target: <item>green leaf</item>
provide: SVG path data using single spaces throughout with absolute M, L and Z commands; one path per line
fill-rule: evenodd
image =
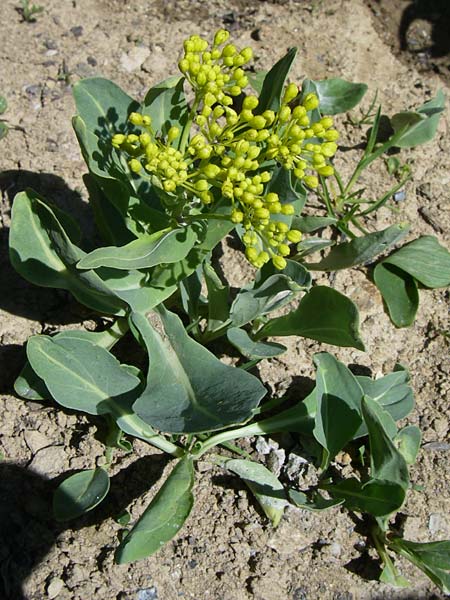
M 173 263 L 184 259 L 196 242 L 197 236 L 194 229 L 188 226 L 183 228 L 171 229 L 166 229 L 150 235 L 144 235 L 124 246 L 120 247 L 111 246 L 96 249 L 84 257 L 76 266 L 80 269 L 95 269 L 99 267 L 108 267 L 123 270 L 140 269 L 149 268 L 162 263 Z
M 294 217 L 292 223 L 292 227 L 299 230 L 303 233 L 310 233 L 316 231 L 329 225 L 333 225 L 337 223 L 337 219 L 333 217 L 304 216 L 302 217 Z
M 324 486 L 329 493 L 336 498 L 345 500 L 345 506 L 351 510 L 356 510 L 360 512 L 366 512 L 374 516 L 380 517 L 391 514 L 401 507 L 405 498 L 405 489 L 399 484 L 392 481 L 373 479 L 364 484 L 353 478 L 349 478 L 337 484 Z
M 446 594 L 450 594 L 450 540 L 422 543 L 414 542 L 400 538 L 394 538 L 390 540 L 389 548 L 400 554 L 409 560 L 420 569 Z
M 204 297 L 202 295 L 202 290 L 201 269 L 199 268 L 189 276 L 180 282 L 179 285 L 183 309 L 189 317 L 191 321 L 194 321 L 198 318 L 200 306 L 206 302 Z
M 171 126 L 177 126 L 181 129 L 185 126 L 188 118 L 189 110 L 184 93 L 184 77 L 175 77 L 177 76 L 166 79 L 149 90 L 144 100 L 142 108 L 142 114 L 150 116 L 152 120 L 152 129 L 165 137 Z
M 297 251 L 299 256 L 302 259 L 309 255 L 314 254 L 314 253 L 325 249 L 334 245 L 334 241 L 315 237 L 311 237 L 301 241 L 297 246 Z
M 436 288 L 450 286 L 450 252 L 440 244 L 435 236 L 423 236 L 407 244 L 387 257 L 382 264 L 387 264 L 393 265 L 409 274 L 423 285 L 429 288 Z
M 379 577 L 379 581 L 383 583 L 397 587 L 410 587 L 409 581 L 404 577 L 398 573 L 393 564 L 389 558 L 389 562 L 385 562 L 383 569 Z
M 108 473 L 102 468 L 98 468 L 77 473 L 67 478 L 59 485 L 54 494 L 53 501 L 53 512 L 54 516 L 57 521 L 64 521 L 72 519 L 88 512 L 100 504 L 109 492 L 110 484 Z
M 267 74 L 267 71 L 258 71 L 254 73 L 248 72 L 247 75 L 250 85 L 257 94 L 260 95 L 262 90 L 265 78 Z
M 333 289 L 325 286 L 315 286 L 301 300 L 297 309 L 284 316 L 269 320 L 258 333 L 258 339 L 270 336 L 286 336 L 295 335 L 314 339 L 321 342 L 347 347 L 354 347 L 364 352 L 364 345 L 359 335 L 359 318 L 357 308 L 350 299 Z
M 239 350 L 242 355 L 250 359 L 265 359 L 280 355 L 288 349 L 284 346 L 274 342 L 257 342 L 253 341 L 245 330 L 235 327 L 233 327 L 227 330 L 227 337 L 230 343 Z
M 393 323 L 398 327 L 407 327 L 413 323 L 416 315 L 419 303 L 419 297 L 416 280 L 404 271 L 386 262 L 381 262 L 375 268 L 373 273 L 374 281 L 383 298 L 390 317 Z
M 251 491 L 274 527 L 277 527 L 283 515 L 285 507 L 288 503 L 283 486 L 276 476 L 263 465 L 249 460 L 237 459 L 232 459 L 225 462 L 224 467 L 238 475 L 244 481 Z
M 316 383 L 317 410 L 315 418 L 314 436 L 324 449 L 324 454 L 321 469 L 325 470 L 333 458 L 353 437 L 362 422 L 361 413 L 361 402 L 363 395 L 363 391 L 355 377 L 346 366 L 329 353 L 323 352 L 314 355 L 314 362 L 317 368 Z
M 115 561 L 119 564 L 129 563 L 149 556 L 157 551 L 177 534 L 191 512 L 194 500 L 192 492 L 194 480 L 193 458 L 187 457 L 178 462 L 173 470 L 139 520 L 122 541 L 115 555 Z
M 261 114 L 266 110 L 272 110 L 277 111 L 280 106 L 285 82 L 297 53 L 297 48 L 291 48 L 284 57 L 279 60 L 270 70 L 265 77 L 263 83 L 259 99 L 259 104 L 256 110 L 256 114 Z
M 115 83 L 103 78 L 84 78 L 75 83 L 73 87 L 73 94 L 78 115 L 82 118 L 88 129 L 101 139 L 110 139 L 113 134 L 123 130 L 123 126 L 127 123 L 128 116 L 131 112 L 139 110 L 139 104 L 124 92 Z
M 420 446 L 422 436 L 419 428 L 413 425 L 409 425 L 400 430 L 393 440 L 394 444 L 402 455 L 408 465 L 412 465 L 415 463 Z
M 382 253 L 390 246 L 406 235 L 410 227 L 401 223 L 401 225 L 393 225 L 383 230 L 374 232 L 366 235 L 332 247 L 327 255 L 319 263 L 308 263 L 308 269 L 313 270 L 333 271 L 348 268 L 371 260 L 377 255 Z
M 47 400 L 52 397 L 50 393 L 42 379 L 36 375 L 29 362 L 26 362 L 14 384 L 14 390 L 19 396 L 28 400 Z
M 322 115 L 333 115 L 346 112 L 354 108 L 362 99 L 367 91 L 368 87 L 366 84 L 349 82 L 339 78 L 334 78 L 317 81 L 313 81 L 319 98 L 319 109 Z
M 122 314 L 127 305 L 107 287 L 96 273 L 89 271 L 83 273 L 77 270 L 76 265 L 86 254 L 72 242 L 58 218 L 61 211 L 56 212 L 31 190 L 19 193 L 15 198 L 12 211 L 12 218 L 9 242 L 11 263 L 19 274 L 32 283 L 46 287 L 68 289 L 78 301 L 99 312 L 110 314 Z
M 409 484 L 409 475 L 406 462 L 402 455 L 396 447 L 393 442 L 385 424 L 387 420 L 391 419 L 390 415 L 376 402 L 367 396 L 365 396 L 361 404 L 363 417 L 367 427 L 369 436 L 370 452 L 371 478 L 389 481 L 399 484 L 406 490 Z
M 403 133 L 395 142 L 394 147 L 406 148 L 413 147 L 431 141 L 435 135 L 441 115 L 444 109 L 445 103 L 445 96 L 442 90 L 439 90 L 435 98 L 425 103 L 414 112 L 405 112 L 394 115 L 391 119 L 391 124 L 395 134 Z
M 133 313 L 131 317 L 132 325 L 138 330 L 146 345 L 150 359 L 146 389 L 133 405 L 134 411 L 146 422 L 164 432 L 183 433 L 194 433 L 214 430 L 240 423 L 250 418 L 254 409 L 267 391 L 258 379 L 245 371 L 224 364 L 205 348 L 189 337 L 178 317 L 161 306 L 157 310 L 164 332 L 164 338 L 152 327 L 144 315 Z
M 297 490 L 289 489 L 289 498 L 297 507 L 315 512 L 320 512 L 336 506 L 341 505 L 345 500 L 341 498 L 337 498 L 325 499 L 320 493 L 316 492 L 313 494 L 312 498 L 308 497 L 305 493 Z
M 409 380 L 409 375 L 407 371 L 403 370 L 399 370 L 378 379 L 372 380 L 371 378 L 363 376 L 357 376 L 356 378 L 364 393 L 384 408 L 389 414 L 393 421 L 397 421 L 408 415 L 414 407 L 414 399 L 412 389 L 407 383 Z M 354 439 L 367 435 L 368 431 L 364 422 L 355 434 Z M 394 422 L 393 437 L 398 432 Z
M 299 215 L 303 209 L 307 198 L 307 192 L 303 185 L 293 178 L 292 172 L 286 169 L 282 166 L 277 166 L 273 169 L 271 179 L 267 185 L 266 193 L 270 192 L 278 194 L 281 204 L 293 204 L 295 211 L 295 215 Z M 291 227 L 294 216 L 290 215 L 277 215 L 277 220 L 284 222 Z
M 8 105 L 7 101 L 5 97 L 0 95 L 0 114 L 3 114 L 7 109 Z
M 207 331 L 215 331 L 221 328 L 229 319 L 229 304 L 228 299 L 229 293 L 229 289 L 228 285 L 224 285 L 210 263 L 203 263 L 203 272 L 208 294 L 208 314 Z

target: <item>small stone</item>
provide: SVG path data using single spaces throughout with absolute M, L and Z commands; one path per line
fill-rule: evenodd
M 37 430 L 28 430 L 24 432 L 24 436 L 25 442 L 32 453 L 35 454 L 41 449 L 51 445 L 51 440 Z
M 132 72 L 139 69 L 145 61 L 150 55 L 150 49 L 143 47 L 135 47 L 127 53 L 123 53 L 120 58 L 120 63 L 123 69 L 128 72 Z
M 70 31 L 74 36 L 76 38 L 82 36 L 83 32 L 83 27 L 81 26 L 75 26 L 71 28 Z
M 47 477 L 55 476 L 61 473 L 64 469 L 66 458 L 65 450 L 63 446 L 51 446 L 40 449 L 34 456 L 29 466 L 29 469 L 42 476 Z
M 285 450 L 281 448 L 280 449 L 271 451 L 267 459 L 267 465 L 270 471 L 277 476 L 279 475 L 284 464 L 286 457 Z
M 45 56 L 49 57 L 54 56 L 56 56 L 58 54 L 58 50 L 56 49 L 50 49 L 45 52 Z
M 341 554 L 342 553 L 342 549 L 341 545 L 336 542 L 333 542 L 329 547 L 329 553 L 338 558 Z
M 136 596 L 136 600 L 157 600 L 158 596 L 156 587 L 152 586 L 151 588 L 147 588 L 139 590 Z
M 277 450 L 279 447 L 278 443 L 270 439 L 266 439 L 265 437 L 259 436 L 256 441 L 255 445 L 256 451 L 260 454 L 264 455 L 268 454 L 273 450 Z
M 428 526 L 430 533 L 434 535 L 438 533 L 446 533 L 448 528 L 449 528 L 447 523 L 443 515 L 439 513 L 431 513 L 429 517 Z
M 47 595 L 49 599 L 53 599 L 57 597 L 64 587 L 64 581 L 60 578 L 56 577 L 51 579 L 47 587 Z
M 285 472 L 287 476 L 290 480 L 295 480 L 301 475 L 305 468 L 308 462 L 305 458 L 294 453 L 290 453 L 288 456 L 288 461 L 285 468 Z

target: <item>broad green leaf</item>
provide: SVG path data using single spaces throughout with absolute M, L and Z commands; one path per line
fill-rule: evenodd
M 191 321 L 195 321 L 198 318 L 199 314 L 200 305 L 205 304 L 206 300 L 202 295 L 202 281 L 201 276 L 202 270 L 199 268 L 189 276 L 180 282 L 179 285 L 181 296 L 182 305 L 184 310 L 189 317 Z
M 341 505 L 345 500 L 341 498 L 335 498 L 327 499 L 317 492 L 314 493 L 311 498 L 303 492 L 293 489 L 289 489 L 289 498 L 297 507 L 315 512 L 320 512 L 336 506 Z
M 400 538 L 393 538 L 389 544 L 389 548 L 400 554 L 409 560 L 420 569 L 446 594 L 450 594 L 450 540 L 439 541 L 435 542 L 421 543 L 414 542 Z
M 402 455 L 408 465 L 412 465 L 415 463 L 420 446 L 422 436 L 419 428 L 413 425 L 409 425 L 401 429 L 393 440 L 394 444 Z
M 157 309 L 164 333 L 163 337 L 151 326 L 147 318 L 143 315 L 135 313 L 131 314 L 131 322 L 143 338 L 150 357 L 146 388 L 133 405 L 134 411 L 146 422 L 164 432 L 181 433 L 194 433 L 214 430 L 240 423 L 250 418 L 253 411 L 267 391 L 258 379 L 246 371 L 224 364 L 205 348 L 188 336 L 180 319 L 162 306 Z
M 28 400 L 47 400 L 51 398 L 51 395 L 44 382 L 34 371 L 28 361 L 27 361 L 21 371 L 14 383 L 14 390 L 19 396 Z
M 27 355 L 32 368 L 44 382 L 56 402 L 64 407 L 85 412 L 89 414 L 107 415 L 113 419 L 121 430 L 130 435 L 147 441 L 156 434 L 151 427 L 132 412 L 131 405 L 140 392 L 141 384 L 140 379 L 121 366 L 115 357 L 102 347 L 96 346 L 86 340 L 70 338 L 56 340 L 39 334 L 30 338 L 27 345 Z
M 392 321 L 397 327 L 406 327 L 412 324 L 415 318 L 419 303 L 419 297 L 416 280 L 404 271 L 386 262 L 381 262 L 375 268 L 373 273 L 374 281 L 384 300 L 387 310 Z
M 397 147 L 404 148 L 413 147 L 431 141 L 435 135 L 439 121 L 445 105 L 445 96 L 442 90 L 438 90 L 436 97 L 420 106 L 416 112 L 400 113 L 393 116 L 391 120 L 391 124 L 396 134 L 403 131 L 403 134 L 396 141 L 394 145 Z
M 409 380 L 409 375 L 407 371 L 403 370 L 399 370 L 382 377 L 374 380 L 368 377 L 362 376 L 355 376 L 363 390 L 364 394 L 368 396 L 381 405 L 394 421 L 398 421 L 408 415 L 414 407 L 414 396 L 411 388 L 407 383 Z M 367 435 L 368 431 L 364 422 L 355 434 L 354 439 Z M 397 429 L 394 422 L 394 428 L 393 435 L 396 435 Z
M 115 132 L 122 131 L 130 113 L 139 109 L 139 104 L 124 92 L 114 83 L 104 78 L 86 78 L 75 83 L 73 87 L 73 94 L 78 115 L 82 118 L 88 129 L 102 139 L 109 139 Z
M 334 241 L 315 237 L 311 237 L 301 241 L 297 246 L 297 250 L 298 256 L 302 259 L 314 253 L 325 249 L 334 245 Z
M 363 417 L 367 427 L 369 436 L 370 452 L 371 478 L 376 479 L 390 481 L 400 485 L 406 490 L 409 484 L 409 475 L 406 461 L 394 444 L 385 425 L 386 420 L 392 419 L 388 413 L 376 402 L 367 396 L 364 396 L 361 406 Z
M 0 95 L 0 114 L 2 114 L 7 110 L 8 104 L 6 99 L 4 96 Z
M 238 475 L 246 484 L 249 488 L 274 527 L 277 527 L 283 515 L 285 507 L 288 503 L 283 486 L 276 476 L 263 465 L 259 463 L 248 460 L 240 459 L 232 459 L 225 462 L 224 467 Z
M 110 484 L 108 473 L 102 468 L 98 468 L 77 473 L 67 478 L 59 485 L 54 494 L 53 501 L 53 512 L 54 516 L 57 521 L 64 521 L 72 519 L 88 512 L 100 504 L 109 492 Z
M 258 71 L 254 73 L 248 72 L 247 75 L 250 85 L 259 96 L 261 93 L 265 78 L 267 74 L 267 71 Z
M 360 102 L 367 91 L 368 87 L 366 84 L 349 82 L 339 78 L 334 78 L 314 81 L 319 99 L 319 110 L 322 115 L 333 115 L 346 112 L 352 109 Z
M 344 295 L 331 288 L 324 286 L 315 286 L 301 300 L 297 309 L 284 316 L 269 320 L 256 335 L 258 339 L 270 336 L 286 336 L 295 335 L 314 339 L 321 342 L 347 347 L 354 347 L 364 352 L 364 345 L 359 335 L 359 317 L 357 309 L 353 302 Z
M 110 314 L 122 314 L 127 306 L 103 282 L 97 274 L 91 271 L 81 272 L 76 269 L 76 264 L 86 254 L 72 242 L 54 212 L 32 189 L 17 195 L 13 204 L 11 228 L 9 241 L 11 262 L 20 275 L 32 283 L 46 287 L 62 288 L 70 291 L 78 301 L 99 312 Z
M 380 517 L 391 514 L 401 507 L 405 498 L 405 489 L 399 484 L 392 481 L 373 479 L 363 484 L 354 478 L 350 478 L 336 484 L 323 486 L 333 497 L 345 500 L 345 506 L 351 510 L 356 510 L 360 512 L 366 512 L 374 516 Z
M 197 236 L 193 227 L 188 227 L 173 229 L 166 229 L 150 235 L 144 235 L 122 247 L 110 246 L 96 249 L 84 257 L 76 266 L 80 269 L 95 269 L 99 267 L 108 267 L 121 270 L 143 269 L 166 263 L 173 263 L 184 259 L 196 242 Z
M 189 112 L 189 108 L 186 101 L 183 88 L 185 79 L 177 76 L 166 79 L 149 90 L 144 100 L 142 108 L 142 114 L 149 115 L 152 120 L 152 127 L 155 132 L 160 133 L 164 136 L 166 135 L 171 126 L 178 126 L 181 130 L 186 124 Z
M 296 432 L 312 436 L 315 422 L 315 417 L 317 410 L 317 398 L 316 391 L 315 390 L 305 398 L 294 406 L 275 415 L 257 423 L 258 429 L 266 434 L 277 433 L 285 431 L 290 432 Z
M 308 269 L 313 270 L 333 271 L 347 268 L 370 261 L 376 256 L 384 252 L 387 248 L 395 243 L 404 236 L 408 232 L 409 226 L 403 224 L 401 225 L 393 225 L 383 230 L 374 232 L 347 242 L 332 247 L 327 255 L 319 263 L 307 263 Z
M 324 449 L 324 454 L 321 468 L 325 470 L 333 458 L 353 437 L 362 422 L 361 413 L 361 402 L 363 395 L 362 389 L 355 377 L 346 366 L 329 353 L 323 352 L 314 355 L 314 362 L 317 368 L 316 381 L 317 412 L 315 418 L 314 436 Z
M 177 534 L 189 515 L 194 501 L 192 491 L 194 480 L 193 458 L 186 457 L 177 463 L 173 470 L 138 521 L 122 541 L 115 555 L 115 561 L 119 564 L 132 562 L 149 556 L 157 551 Z
M 203 272 L 208 294 L 208 314 L 207 331 L 215 331 L 221 328 L 229 319 L 229 304 L 228 300 L 229 292 L 229 287 L 223 283 L 210 263 L 203 263 Z
M 256 110 L 256 114 L 261 114 L 266 110 L 272 110 L 276 111 L 279 109 L 284 89 L 285 82 L 297 53 L 297 48 L 291 48 L 284 57 L 281 58 L 269 71 L 264 78 L 261 91 L 259 98 L 259 104 Z
M 383 583 L 397 587 L 410 587 L 410 582 L 405 578 L 397 572 L 392 562 L 389 559 L 389 562 L 385 562 L 383 569 L 379 577 L 379 581 Z
M 292 227 L 299 230 L 304 233 L 310 233 L 316 231 L 329 225 L 333 225 L 337 223 L 337 219 L 333 217 L 307 216 L 294 217 L 292 223 Z
M 250 359 L 260 359 L 271 358 L 281 354 L 287 350 L 286 346 L 273 342 L 257 342 L 253 341 L 245 330 L 235 327 L 233 327 L 227 330 L 227 337 L 230 343 L 239 350 L 242 355 Z
M 388 264 L 393 265 L 409 274 L 423 285 L 429 288 L 436 288 L 450 286 L 450 252 L 439 243 L 435 236 L 423 236 L 407 244 L 387 257 L 382 264 Z

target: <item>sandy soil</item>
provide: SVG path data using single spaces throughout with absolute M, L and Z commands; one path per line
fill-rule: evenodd
M 0 93 L 8 98 L 7 118 L 16 128 L 0 144 L 0 170 L 2 230 L 0 320 L 1 351 L 0 448 L 5 460 L 1 462 L 0 499 L 2 542 L 0 549 L 0 595 L 1 599 L 120 600 L 198 600 L 435 599 L 443 597 L 423 575 L 406 564 L 401 565 L 414 584 L 411 590 L 396 591 L 375 581 L 379 568 L 358 524 L 338 509 L 322 515 L 290 509 L 276 531 L 271 529 L 239 482 L 200 462 L 194 512 L 180 535 L 157 555 L 131 566 L 114 566 L 113 554 L 121 527 L 114 519 L 127 507 L 135 520 L 153 495 L 169 462 L 137 441 L 133 455 L 116 454 L 110 501 L 69 528 L 56 524 L 50 516 L 51 493 L 63 472 L 92 467 L 103 452 L 93 421 L 37 403 L 20 401 L 13 395 L 12 384 L 24 360 L 24 342 L 31 334 L 78 326 L 95 327 L 95 317 L 59 291 L 33 287 L 16 275 L 8 263 L 6 248 L 12 198 L 17 191 L 31 185 L 81 220 L 90 234 L 89 215 L 82 179 L 85 169 L 70 122 L 74 109 L 70 85 L 81 77 L 99 75 L 110 78 L 139 100 L 149 87 L 175 71 L 182 40 L 193 32 L 208 35 L 222 25 L 231 29 L 237 43 L 254 46 L 256 68 L 266 69 L 293 44 L 301 49 L 291 77 L 296 80 L 337 76 L 369 84 L 368 100 L 377 88 L 386 114 L 422 103 L 442 87 L 449 97 L 448 56 L 432 57 L 428 63 L 412 53 L 401 53 L 397 35 L 398 20 L 410 2 L 365 2 L 361 0 L 298 1 L 180 0 L 40 0 L 45 9 L 34 24 L 22 22 L 14 0 L 1 1 L 2 42 L 0 46 Z M 367 352 L 329 348 L 306 340 L 289 340 L 288 353 L 261 366 L 260 375 L 266 384 L 299 396 L 312 373 L 311 355 L 320 348 L 335 352 L 341 360 L 368 368 L 375 374 L 390 371 L 398 361 L 410 368 L 418 406 L 409 421 L 423 428 L 424 446 L 411 478 L 425 490 L 412 494 L 401 515 L 407 538 L 422 541 L 450 538 L 449 340 L 439 332 L 448 329 L 448 290 L 422 291 L 418 319 L 411 329 L 396 331 L 383 311 L 381 299 L 360 269 L 339 273 L 333 284 L 359 304 Z M 414 179 L 406 185 L 406 200 L 397 206 L 397 212 L 382 210 L 373 225 L 380 227 L 395 220 L 412 222 L 412 235 L 433 234 L 449 247 L 449 154 L 448 115 L 443 116 L 435 142 L 401 155 L 413 165 Z M 293 469 L 289 459 L 296 439 L 279 439 L 287 456 L 279 464 L 282 476 L 305 482 L 311 474 Z M 375 190 L 385 186 L 386 170 L 382 164 L 368 173 L 365 184 Z M 228 266 L 234 283 L 242 283 L 243 270 L 237 257 Z M 343 123 L 343 145 L 353 145 L 360 132 Z M 341 168 L 345 171 L 355 156 L 355 150 L 341 154 Z M 420 21 L 432 39 L 431 21 Z

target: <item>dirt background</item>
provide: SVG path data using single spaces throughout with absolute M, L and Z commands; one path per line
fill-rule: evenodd
M 448 10 L 445 2 L 376 0 L 280 1 L 40 0 L 45 9 L 34 24 L 22 22 L 15 0 L 1 1 L 2 42 L 0 46 L 0 93 L 6 96 L 10 107 L 5 116 L 14 127 L 0 144 L 0 166 L 2 237 L 0 283 L 1 388 L 0 411 L 0 510 L 2 537 L 0 552 L 0 599 L 123 600 L 198 600 L 435 599 L 444 597 L 422 574 L 403 562 L 399 563 L 414 587 L 397 591 L 375 581 L 379 568 L 357 523 L 338 509 L 320 515 L 290 508 L 276 532 L 269 527 L 240 483 L 203 462 L 199 464 L 195 508 L 184 530 L 156 556 L 131 566 L 114 566 L 113 556 L 121 526 L 113 519 L 128 507 L 134 521 L 151 498 L 169 461 L 137 441 L 133 455 L 116 453 L 110 501 L 68 528 L 50 519 L 51 493 L 64 472 L 93 467 L 102 454 L 94 422 L 50 406 L 19 400 L 12 394 L 12 384 L 24 360 L 24 342 L 32 334 L 79 326 L 95 328 L 95 318 L 61 291 L 32 287 L 9 267 L 6 247 L 12 197 L 29 184 L 87 224 L 90 220 L 82 178 L 85 169 L 70 122 L 74 109 L 70 85 L 80 77 L 100 75 L 115 81 L 132 96 L 142 99 L 148 87 L 175 72 L 182 40 L 194 32 L 210 36 L 219 26 L 230 28 L 237 43 L 254 47 L 256 68 L 269 68 L 291 45 L 300 49 L 291 79 L 341 77 L 369 84 L 365 107 L 377 88 L 386 114 L 421 104 L 441 87 L 449 97 Z M 450 538 L 449 343 L 441 331 L 448 331 L 448 290 L 422 291 L 418 317 L 412 328 L 397 331 L 387 319 L 380 297 L 362 270 L 339 274 L 331 283 L 358 303 L 367 352 L 330 348 L 306 340 L 288 339 L 289 352 L 260 366 L 260 376 L 273 389 L 301 397 L 310 384 L 312 354 L 322 348 L 335 352 L 342 361 L 370 369 L 373 374 L 387 373 L 399 361 L 410 368 L 418 405 L 409 420 L 423 429 L 423 448 L 411 479 L 425 491 L 412 493 L 401 517 L 407 538 L 420 541 Z M 412 235 L 433 234 L 449 247 L 449 138 L 447 112 L 432 143 L 401 155 L 413 166 L 414 179 L 405 186 L 405 200 L 379 213 L 373 227 L 406 220 L 413 224 Z M 295 457 L 295 438 L 284 438 L 268 445 L 257 443 L 261 456 L 290 483 L 306 486 L 315 474 Z M 365 184 L 375 191 L 387 187 L 386 170 L 382 163 L 367 175 Z M 250 271 L 236 257 L 227 262 L 233 285 L 241 284 Z M 342 123 L 342 146 L 352 146 L 362 132 Z M 356 155 L 356 150 L 340 153 L 339 166 L 345 173 Z

